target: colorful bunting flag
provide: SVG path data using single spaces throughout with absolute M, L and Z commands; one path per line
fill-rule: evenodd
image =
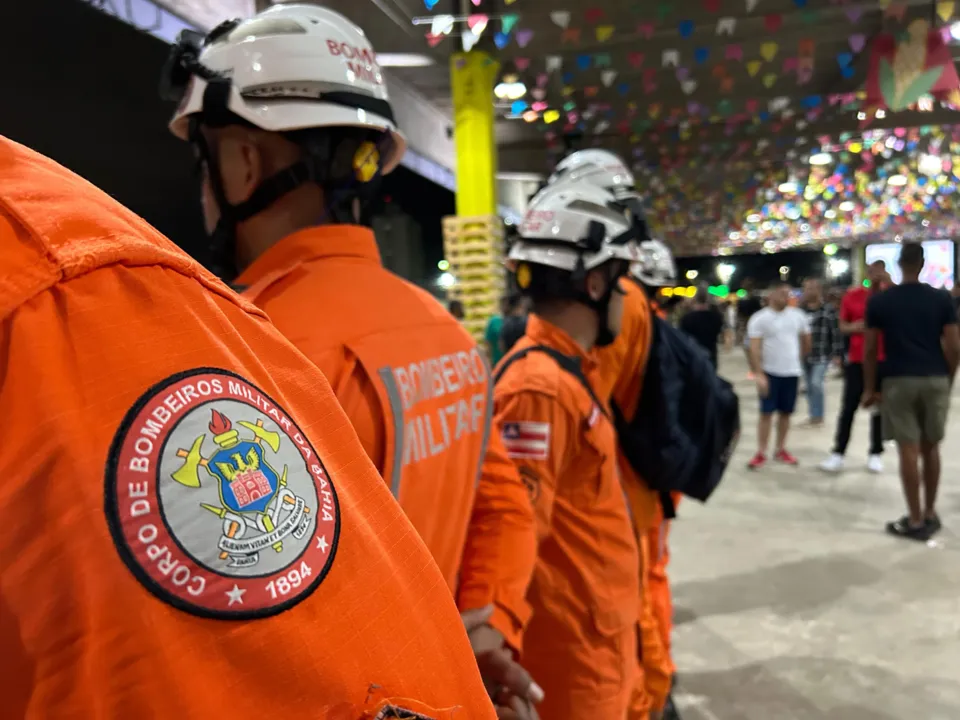
M 862 15 L 862 10 L 860 6 L 855 5 L 847 7 L 845 13 L 850 22 L 854 24 L 858 23 Z
M 719 12 L 720 6 L 720 0 L 704 0 L 704 7 L 706 11 L 711 13 L 715 13 Z
M 438 35 L 431 33 L 426 33 L 426 37 L 429 47 L 434 48 L 447 36 L 442 34 Z
M 616 70 L 609 69 L 605 70 L 601 73 L 601 80 L 604 86 L 610 88 L 618 74 Z
M 752 77 L 756 76 L 762 66 L 762 62 L 758 60 L 753 60 L 748 62 L 746 67 L 750 76 Z
M 591 24 L 596 24 L 605 17 L 602 9 L 594 7 L 595 8 L 588 8 L 585 12 L 584 16 L 586 21 Z
M 643 64 L 645 57 L 644 53 L 633 51 L 628 54 L 628 61 L 633 68 L 639 68 Z
M 780 13 L 772 13 L 766 15 L 764 18 L 764 24 L 767 31 L 772 33 L 778 31 L 781 27 L 783 18 Z
M 595 36 L 599 42 L 606 42 L 612 35 L 614 31 L 614 26 L 610 25 L 604 25 L 600 26 L 597 26 L 595 30 Z
M 694 79 L 690 79 L 683 82 L 681 86 L 684 93 L 690 95 L 697 89 L 698 83 Z
M 533 30 L 526 29 L 522 29 L 517 31 L 515 35 L 518 44 L 521 48 L 525 48 L 528 45 L 534 34 Z
M 448 14 L 442 14 L 433 17 L 431 21 L 431 26 L 430 33 L 434 35 L 445 35 L 450 33 L 453 29 L 455 20 L 453 16 Z
M 579 43 L 581 35 L 581 28 L 569 28 L 563 31 L 560 42 L 565 43 L 569 42 L 574 43 Z
M 554 11 L 549 14 L 551 19 L 557 26 L 567 30 L 569 23 L 571 14 L 567 11 Z
M 530 58 L 526 57 L 515 57 L 513 61 L 518 70 L 522 72 L 527 70 L 530 66 Z
M 662 66 L 665 67 L 671 66 L 676 67 L 679 65 L 679 51 L 675 49 L 668 49 L 663 51 L 662 56 Z
M 860 53 L 864 48 L 866 43 L 866 39 L 865 35 L 861 33 L 857 33 L 850 36 L 849 35 L 848 42 L 851 49 L 854 53 Z
M 725 50 L 725 58 L 728 60 L 743 60 L 743 51 L 742 46 L 738 44 L 728 45 Z
M 477 36 L 481 35 L 487 26 L 489 18 L 486 14 L 474 14 L 469 16 L 468 15 L 467 24 L 469 29 Z M 504 32 L 509 32 L 509 30 L 504 30 Z
M 718 36 L 723 35 L 732 36 L 735 32 L 737 21 L 735 17 L 725 17 L 719 19 L 717 23 L 716 32 Z
M 505 33 L 510 33 L 518 21 L 519 19 L 519 15 L 510 13 L 512 14 L 505 14 L 501 16 L 501 30 Z
M 509 42 L 510 38 L 508 34 L 501 32 L 497 32 L 494 36 L 494 43 L 498 49 L 504 49 Z
M 590 68 L 592 61 L 590 55 L 582 54 L 577 56 L 576 62 L 579 69 L 584 71 Z
M 640 23 L 637 28 L 637 32 L 643 37 L 647 39 L 651 39 L 653 37 L 655 29 L 653 23 Z
M 563 61 L 562 56 L 556 55 L 548 55 L 545 59 L 545 68 L 548 73 L 561 69 Z
M 759 0 L 746 0 L 746 12 L 751 13 L 755 10 L 758 4 Z
M 427 10 L 432 11 L 439 1 L 440 0 L 424 0 L 425 6 Z
M 760 50 L 760 55 L 768 62 L 773 60 L 778 51 L 778 44 L 773 42 L 762 43 Z
M 609 53 L 599 53 L 594 56 L 593 60 L 594 62 L 594 66 L 598 68 L 605 67 L 609 67 L 611 64 L 611 57 Z
M 679 33 L 681 37 L 685 39 L 689 38 L 692 34 L 695 28 L 693 21 L 689 20 L 684 20 L 679 23 L 678 28 Z
M 480 35 L 472 30 L 466 29 L 461 34 L 461 44 L 464 52 L 469 52 L 476 44 L 480 40 Z
M 703 46 L 695 48 L 694 54 L 694 58 L 696 63 L 701 64 L 705 63 L 709 58 L 710 52 L 709 47 Z
M 784 59 L 783 66 L 783 72 L 786 73 L 795 72 L 798 67 L 798 58 L 794 57 L 789 57 Z
M 942 22 L 946 23 L 953 17 L 955 9 L 955 2 L 952 0 L 942 0 L 936 3 L 936 11 L 938 16 Z

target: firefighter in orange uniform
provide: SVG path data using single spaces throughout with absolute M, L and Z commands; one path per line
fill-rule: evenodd
M 432 296 L 383 268 L 372 231 L 364 225 L 367 207 L 378 193 L 382 176 L 398 164 L 406 144 L 395 125 L 381 73 L 364 33 L 340 14 L 314 5 L 281 5 L 269 9 L 250 20 L 223 24 L 200 44 L 181 44 L 166 75 L 178 88 L 191 78 L 171 123 L 172 132 L 195 145 L 204 173 L 204 208 L 208 228 L 224 262 L 242 271 L 235 282 L 245 298 L 264 310 L 279 329 L 325 374 L 375 465 L 436 560 L 450 590 L 466 611 L 493 603 L 495 610 L 478 643 L 484 650 L 517 647 L 529 612 L 524 596 L 534 567 L 536 539 L 532 507 L 526 490 L 496 435 L 491 437 L 492 397 L 489 368 L 472 338 Z M 540 690 L 526 682 L 520 693 L 535 702 Z
M 650 586 L 651 554 L 658 544 L 651 545 L 650 536 L 660 525 L 661 510 L 658 496 L 633 469 L 622 453 L 618 453 L 618 463 L 639 549 L 639 586 L 638 651 L 639 670 L 630 704 L 629 719 L 636 720 L 659 719 L 668 703 L 673 671 L 669 656 L 664 646 L 660 619 Z M 611 397 L 628 420 L 634 416 L 639 400 L 651 342 L 651 306 L 646 293 L 633 278 L 625 278 L 619 283 L 624 295 L 621 328 L 614 342 L 598 351 L 599 372 L 600 376 L 598 394 L 603 398 Z M 619 206 L 631 222 L 643 219 L 631 172 L 617 156 L 605 150 L 591 149 L 576 152 L 561 160 L 547 184 L 586 183 L 609 190 L 616 196 Z M 640 260 L 632 266 L 633 276 L 657 283 L 672 264 L 668 250 L 664 257 L 662 244 L 643 239 L 640 246 Z M 640 236 L 647 237 L 646 228 L 642 226 Z
M 5 425 L 0 463 L 0 633 L 4 718 L 262 718 L 267 711 L 278 716 L 350 720 L 378 717 L 494 718 L 459 615 L 434 563 L 375 471 L 325 379 L 264 317 L 132 213 L 60 165 L 0 137 L 0 344 L 5 351 L 0 400 Z
M 546 691 L 540 713 L 551 720 L 589 720 L 625 718 L 636 671 L 636 624 L 638 612 L 638 552 L 616 466 L 616 437 L 606 404 L 597 398 L 597 348 L 611 343 L 618 328 L 623 301 L 616 284 L 636 254 L 632 228 L 624 218 L 608 210 L 611 194 L 588 185 L 545 189 L 532 202 L 509 255 L 520 288 L 534 303 L 525 335 L 495 369 L 496 423 L 509 453 L 532 491 L 540 536 L 537 566 L 528 596 L 533 612 L 524 637 L 522 662 Z

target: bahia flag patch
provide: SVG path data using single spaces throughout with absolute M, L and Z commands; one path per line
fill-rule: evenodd
M 548 456 L 551 428 L 550 423 L 532 422 L 512 422 L 502 425 L 502 436 L 503 442 L 509 456 L 515 459 L 523 459 L 546 460 Z

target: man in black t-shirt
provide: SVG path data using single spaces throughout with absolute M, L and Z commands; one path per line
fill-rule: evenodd
M 692 309 L 683 317 L 680 323 L 680 328 L 694 339 L 701 346 L 705 349 L 715 369 L 718 363 L 718 342 L 723 331 L 724 320 L 720 311 L 709 303 L 707 289 L 702 287 L 697 290 Z
M 943 440 L 952 384 L 960 358 L 960 337 L 954 305 L 948 293 L 919 282 L 924 261 L 922 244 L 904 243 L 899 262 L 903 276 L 902 283 L 872 297 L 867 304 L 864 367 L 865 390 L 863 402 L 865 407 L 880 401 L 885 435 L 897 441 L 901 462 L 901 478 L 909 514 L 887 525 L 888 532 L 902 537 L 925 541 L 942 527 L 935 508 L 940 472 L 939 443 Z M 884 380 L 879 394 L 873 391 L 877 369 L 877 337 L 882 331 L 886 353 Z M 921 479 L 917 461 L 923 460 L 922 484 L 924 505 L 921 509 Z

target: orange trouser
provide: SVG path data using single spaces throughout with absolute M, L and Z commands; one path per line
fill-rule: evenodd
M 650 710 L 663 708 L 670 689 L 672 672 L 672 665 L 662 642 L 659 617 L 655 614 L 649 591 L 650 548 L 648 535 L 644 534 L 640 538 L 642 582 L 641 593 L 641 611 L 637 628 L 638 640 L 639 675 L 633 689 L 628 716 L 628 720 L 647 720 Z
M 671 521 L 663 518 L 661 510 L 658 517 L 658 522 L 648 531 L 648 543 L 650 558 L 647 576 L 647 594 L 660 630 L 662 645 L 666 654 L 671 675 L 676 671 L 672 659 L 671 645 L 673 611 L 671 594 L 667 572 L 670 554 L 668 539 Z M 679 504 L 680 497 L 679 493 L 673 493 L 674 506 Z

